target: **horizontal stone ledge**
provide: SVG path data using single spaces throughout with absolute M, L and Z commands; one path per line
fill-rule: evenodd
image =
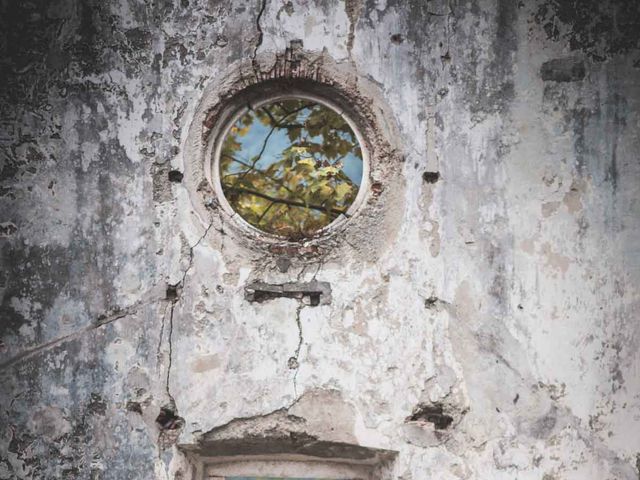
M 207 441 L 201 441 L 194 445 L 184 444 L 178 446 L 182 451 L 202 457 L 213 458 L 255 458 L 260 457 L 273 459 L 294 457 L 322 459 L 372 465 L 382 464 L 394 459 L 398 455 L 396 451 L 368 447 L 352 444 L 319 440 L 311 435 L 293 435 L 284 436 L 254 435 L 239 439 L 230 439 Z
M 320 282 L 316 281 L 306 282 L 291 282 L 280 284 L 273 284 L 257 281 L 251 283 L 245 287 L 245 298 L 250 302 L 255 302 L 259 303 L 278 298 L 288 298 L 300 300 L 306 305 L 313 306 L 330 304 L 331 300 L 331 285 L 327 282 Z

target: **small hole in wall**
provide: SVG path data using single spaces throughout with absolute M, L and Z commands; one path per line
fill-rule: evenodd
M 167 285 L 166 289 L 165 298 L 167 300 L 173 302 L 177 301 L 178 297 L 178 285 Z
M 182 181 L 184 176 L 183 173 L 177 170 L 170 170 L 168 173 L 168 178 L 170 182 L 179 183 Z
M 161 408 L 161 409 L 159 414 L 156 419 L 156 423 L 161 430 L 176 430 L 181 429 L 184 425 L 184 419 L 178 416 L 172 407 L 165 406 Z
M 143 413 L 141 404 L 139 402 L 133 401 L 128 401 L 126 405 L 126 410 L 132 412 L 136 413 L 141 414 Z
M 354 126 L 342 113 L 325 102 L 314 98 L 294 97 L 279 97 L 243 108 L 228 124 L 216 152 L 217 179 L 224 198 L 233 211 L 245 222 L 261 232 L 294 241 L 315 236 L 334 222 L 351 217 L 365 177 L 365 155 Z
M 436 430 L 443 430 L 448 428 L 453 422 L 453 417 L 444 412 L 443 404 L 436 403 L 432 404 L 421 404 L 416 407 L 412 413 L 405 421 L 412 422 L 431 423 Z
M 425 171 L 427 172 L 423 172 L 422 179 L 427 183 L 433 184 L 437 182 L 440 178 L 440 174 L 439 172 L 435 172 Z

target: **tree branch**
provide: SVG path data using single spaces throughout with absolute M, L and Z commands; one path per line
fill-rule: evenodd
M 256 223 L 259 224 L 274 204 L 274 202 L 271 202 L 265 209 L 261 214 Z
M 266 148 L 269 139 L 276 129 L 281 128 L 281 123 L 286 119 L 292 115 L 296 114 L 305 109 L 312 107 L 316 105 L 315 103 L 309 103 L 311 104 L 306 104 L 299 108 L 287 113 L 276 122 L 271 128 L 269 132 L 265 137 L 260 151 L 256 157 L 253 160 L 250 168 L 242 174 L 240 176 L 238 180 L 243 179 L 250 171 L 254 170 L 257 164 L 261 158 Z M 267 107 L 262 107 L 263 111 L 267 112 Z M 272 119 L 274 117 L 271 115 L 268 116 Z
M 278 203 L 296 207 L 312 209 L 315 210 L 336 215 L 346 215 L 346 211 L 335 208 L 328 209 L 320 205 L 308 204 L 291 200 L 278 198 L 256 191 L 242 187 L 238 187 L 231 185 L 222 186 L 226 195 L 227 191 L 240 194 L 244 194 L 256 196 L 265 199 L 274 203 Z
M 269 175 L 265 172 L 259 169 L 254 169 L 257 173 L 270 180 L 279 186 L 283 188 L 288 191 L 291 195 L 296 196 L 300 201 L 304 201 L 297 193 L 293 191 L 282 181 L 274 177 Z M 252 169 L 251 165 L 243 161 L 226 154 L 221 154 L 224 156 L 235 162 L 245 166 L 249 167 L 249 170 L 241 172 L 234 173 L 230 173 L 223 176 L 223 180 L 228 177 L 237 176 L 241 177 L 233 184 L 235 185 L 243 178 L 245 174 Z

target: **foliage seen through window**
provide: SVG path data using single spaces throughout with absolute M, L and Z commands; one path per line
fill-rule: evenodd
M 363 162 L 362 151 L 355 134 L 345 119 L 332 109 L 322 104 L 304 99 L 286 99 L 271 102 L 249 110 L 233 123 L 223 141 L 219 162 L 219 171 L 222 189 L 226 198 L 234 210 L 251 225 L 263 231 L 294 240 L 311 236 L 346 213 L 358 194 L 363 174 Z

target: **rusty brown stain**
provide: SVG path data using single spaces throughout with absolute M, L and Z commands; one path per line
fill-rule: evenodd
M 191 370 L 195 373 L 201 373 L 216 369 L 221 365 L 221 362 L 218 354 L 205 354 L 197 357 L 191 364 Z
M 542 246 L 540 252 L 545 258 L 548 266 L 564 275 L 567 271 L 571 262 L 570 258 L 563 255 L 557 253 L 552 250 L 552 246 L 549 242 L 545 242 Z

